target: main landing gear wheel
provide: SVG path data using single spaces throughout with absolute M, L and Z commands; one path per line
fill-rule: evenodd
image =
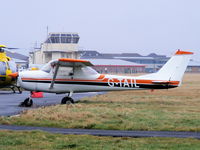
M 29 97 L 30 98 L 26 98 L 23 102 L 21 102 L 19 106 L 22 107 L 31 107 L 33 104 L 33 100 Z
M 73 99 L 70 97 L 65 97 L 61 100 L 61 104 L 74 104 L 75 103 Z

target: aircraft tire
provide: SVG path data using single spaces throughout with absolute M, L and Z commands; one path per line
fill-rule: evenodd
M 61 104 L 74 104 L 74 100 L 70 97 L 65 97 L 61 100 Z
M 27 98 L 22 102 L 21 102 L 19 106 L 24 107 L 31 107 L 33 104 L 33 100 L 31 98 Z

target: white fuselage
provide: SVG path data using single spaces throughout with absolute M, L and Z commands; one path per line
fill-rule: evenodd
M 32 91 L 40 91 L 54 93 L 82 92 L 87 92 L 108 91 L 128 90 L 149 89 L 165 89 L 170 88 L 178 86 L 174 84 L 153 84 L 151 79 L 146 78 L 148 79 L 145 79 L 138 77 L 122 76 L 112 75 L 92 74 L 93 75 L 88 74 L 87 76 L 82 74 L 78 74 L 73 76 L 57 76 L 53 88 L 50 88 L 51 83 L 53 76 L 51 73 L 47 73 L 41 70 L 37 70 L 39 71 L 28 71 L 20 72 L 19 76 L 18 81 L 21 87 L 27 90 Z

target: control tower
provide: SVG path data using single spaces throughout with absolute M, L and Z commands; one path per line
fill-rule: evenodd
M 75 59 L 79 58 L 78 47 L 78 42 L 80 38 L 78 34 L 79 33 L 67 32 L 52 32 L 51 34 L 50 32 L 44 43 L 41 44 L 41 48 L 38 49 L 32 52 L 30 52 L 30 63 L 35 64 L 44 64 L 50 61 L 51 60 L 61 58 L 73 58 Z

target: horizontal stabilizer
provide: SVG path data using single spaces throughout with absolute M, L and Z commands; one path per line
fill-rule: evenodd
M 164 84 L 168 85 L 166 84 L 178 85 L 179 83 L 179 81 L 163 81 L 159 80 L 161 81 L 158 80 L 156 81 L 152 81 L 153 84 Z
M 169 81 L 152 81 L 152 83 L 157 84 L 169 84 L 171 82 Z

